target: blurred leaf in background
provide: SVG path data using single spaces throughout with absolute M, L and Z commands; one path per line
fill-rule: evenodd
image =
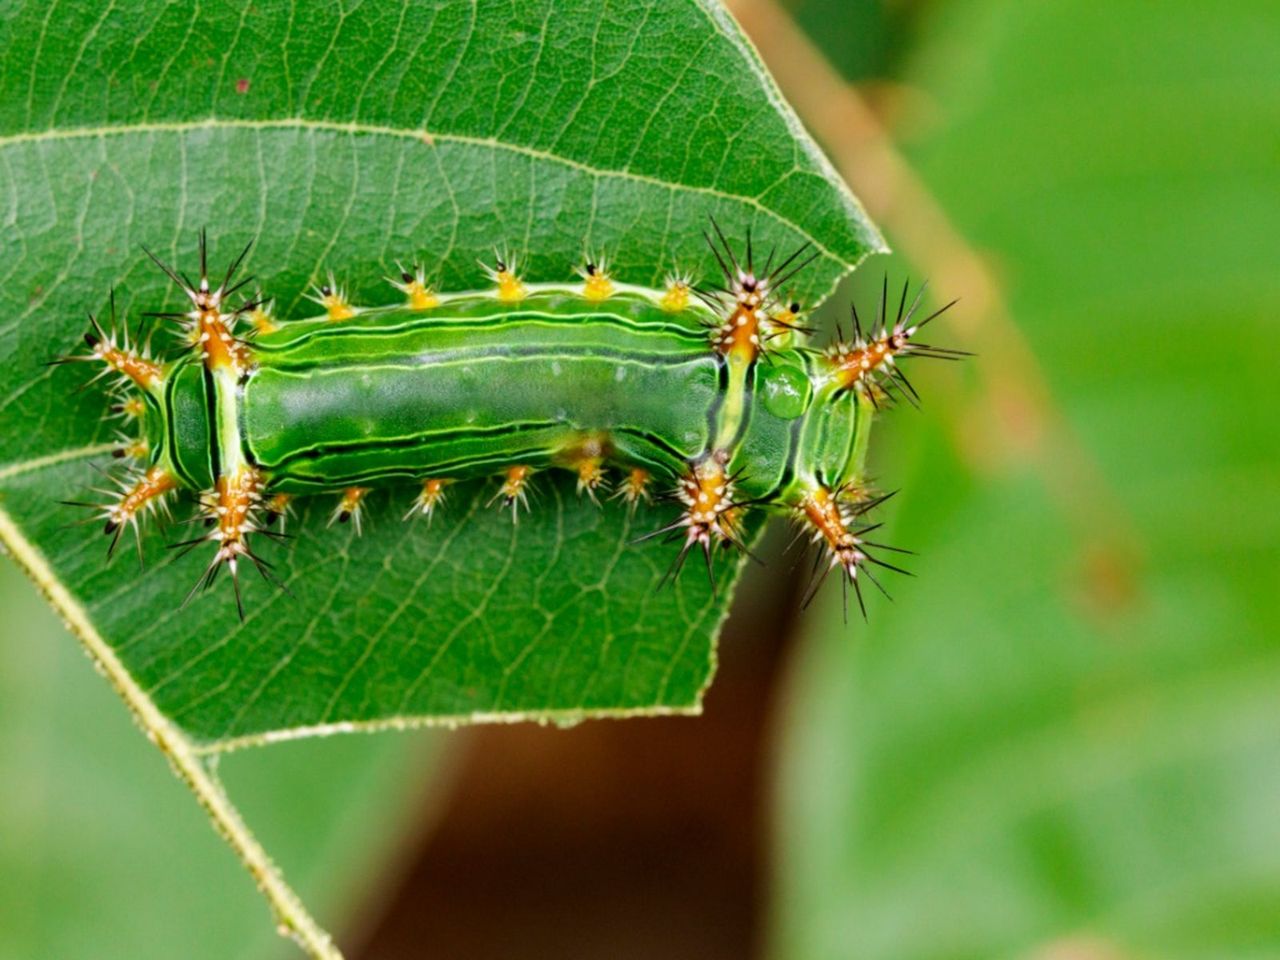
M 832 603 L 814 624 L 791 686 L 779 767 L 781 871 L 776 898 L 775 955 L 780 958 L 1257 957 L 1280 955 L 1280 411 L 1276 311 L 1280 296 L 1280 10 L 1272 2 L 1127 4 L 991 2 L 931 6 L 920 47 L 901 73 L 934 102 L 908 135 L 907 154 L 962 234 L 995 263 L 1017 336 L 1030 342 L 1071 442 L 1002 384 L 1001 350 L 984 350 L 959 381 L 948 371 L 916 371 L 928 410 L 945 410 L 951 429 L 905 409 L 892 414 L 893 455 L 881 458 L 875 473 L 906 491 L 891 529 L 895 543 L 918 549 L 917 580 L 897 586 L 897 604 L 875 603 L 870 624 L 844 627 Z M 952 346 L 999 341 L 981 303 L 960 304 L 946 330 Z M 1068 461 L 1075 453 L 1094 460 L 1108 504 L 1074 480 L 1095 468 Z M 858 277 L 864 282 L 886 264 L 873 261 Z
M 0 564 L 0 600 L 6 615 L 6 642 L 0 645 L 0 764 L 6 783 L 0 794 L 0 958 L 182 958 L 186 960 L 258 960 L 298 956 L 297 947 L 274 933 L 267 909 L 185 788 L 168 770 L 48 608 L 13 566 Z M 436 733 L 422 732 L 374 737 L 334 737 L 227 755 L 218 771 L 262 839 L 316 907 L 335 919 L 376 916 L 373 897 L 395 881 L 399 865 L 414 853 L 426 811 L 426 784 L 442 741 Z

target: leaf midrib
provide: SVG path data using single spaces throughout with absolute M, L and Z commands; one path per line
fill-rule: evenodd
M 491 138 L 348 121 L 333 121 L 296 117 L 287 117 L 265 120 L 250 120 L 231 118 L 208 118 L 196 121 L 161 121 L 87 127 L 74 127 L 21 132 L 0 136 L 0 150 L 23 144 L 80 139 L 97 139 L 134 134 L 172 133 L 177 134 L 208 130 L 293 130 L 387 137 L 417 141 L 431 147 L 438 143 L 453 143 L 509 152 L 540 161 L 555 163 L 599 179 L 612 178 L 677 191 L 689 192 L 750 206 L 801 236 L 824 258 L 849 267 L 848 262 L 834 253 L 802 226 L 760 202 L 758 197 L 731 193 L 711 187 L 681 183 L 635 172 L 598 167 L 551 152 Z
M 16 461 L 0 466 L 0 482 L 35 471 L 77 460 L 106 454 L 117 448 L 119 443 L 108 443 L 92 444 L 66 449 L 39 457 Z

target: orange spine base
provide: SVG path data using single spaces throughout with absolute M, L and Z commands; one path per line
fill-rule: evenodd
M 238 380 L 247 373 L 251 363 L 251 356 L 247 345 L 235 336 L 235 326 L 241 317 L 252 313 L 262 305 L 258 302 L 248 302 L 227 313 L 222 309 L 231 296 L 252 279 L 248 278 L 232 282 L 250 249 L 247 245 L 229 267 L 222 281 L 216 288 L 210 286 L 207 268 L 207 235 L 201 230 L 199 242 L 200 266 L 199 283 L 193 284 L 144 247 L 145 251 L 183 292 L 191 303 L 192 309 L 186 312 L 167 312 L 153 313 L 148 316 L 175 320 L 182 324 L 187 341 L 199 351 L 206 368 L 212 371 L 226 371 Z
M 511 509 L 513 523 L 518 522 L 518 512 L 520 507 L 528 508 L 528 487 L 532 469 L 526 465 L 516 465 L 507 469 L 504 474 L 504 478 L 499 490 L 490 500 L 490 505 L 502 499 L 503 506 Z
M 91 351 L 91 358 L 102 361 L 108 369 L 118 374 L 145 390 L 149 390 L 163 379 L 163 371 L 161 366 L 148 358 L 144 354 L 128 345 L 118 346 L 111 335 L 102 335 L 91 333 L 85 335 L 85 340 Z
M 105 520 L 104 531 L 112 537 L 109 554 L 115 550 L 122 529 L 127 526 L 133 529 L 136 539 L 139 535 L 139 520 L 147 514 L 157 511 L 167 511 L 166 500 L 169 494 L 177 489 L 177 479 L 163 467 L 154 466 L 121 482 L 119 492 L 115 501 L 100 506 L 101 515 Z
M 864 620 L 866 612 L 859 574 L 884 594 L 884 589 L 867 567 L 872 564 L 910 576 L 908 571 L 876 557 L 868 548 L 874 548 L 900 553 L 910 552 L 865 539 L 866 534 L 878 528 L 880 524 L 855 527 L 857 519 L 889 498 L 892 494 L 869 498 L 863 488 L 857 487 L 835 490 L 817 483 L 806 493 L 796 509 L 802 524 L 822 550 L 815 559 L 814 573 L 805 592 L 804 605 L 808 605 L 831 570 L 840 569 L 845 593 L 845 615 L 847 620 L 847 589 L 852 585 Z M 823 569 L 822 560 L 824 554 L 829 560 Z
M 636 467 L 628 471 L 627 475 L 618 486 L 611 499 L 621 499 L 626 502 L 630 511 L 633 512 L 640 501 L 648 502 L 651 498 L 650 488 L 653 477 L 647 469 Z
M 256 555 L 248 542 L 252 533 L 270 534 L 255 521 L 261 507 L 264 479 L 259 471 L 249 466 L 241 466 L 216 479 L 214 490 L 203 495 L 199 504 L 212 528 L 206 535 L 172 546 L 191 547 L 209 541 L 216 545 L 214 556 L 204 573 L 191 590 L 184 603 L 189 602 L 198 593 L 211 587 L 224 565 L 229 571 L 233 581 L 239 617 L 244 620 L 244 610 L 239 581 L 239 564 L 242 559 L 249 560 L 264 578 L 281 586 L 270 573 L 271 565 Z
M 422 488 L 408 511 L 404 516 L 405 520 L 418 516 L 425 516 L 430 524 L 437 508 L 441 506 L 446 500 L 445 488 L 451 481 L 447 479 L 435 478 L 427 478 L 422 483 Z
M 330 526 L 335 522 L 342 523 L 351 522 L 355 528 L 358 535 L 362 533 L 362 505 L 370 490 L 366 487 L 352 486 L 344 490 L 330 520 Z

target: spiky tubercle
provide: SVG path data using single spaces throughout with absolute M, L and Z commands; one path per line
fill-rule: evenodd
M 669 313 L 679 313 L 688 308 L 693 291 L 693 281 L 690 275 L 679 272 L 671 272 L 665 279 L 663 292 L 659 300 L 660 308 Z
M 330 520 L 331 526 L 333 522 L 344 523 L 352 523 L 358 535 L 362 532 L 362 520 L 363 506 L 365 499 L 370 492 L 370 487 L 352 486 L 344 489 Z
M 652 479 L 650 471 L 641 467 L 634 467 L 629 470 L 624 478 L 618 485 L 611 499 L 621 499 L 627 504 L 629 511 L 634 512 L 636 505 L 642 501 L 647 502 L 652 499 L 650 490 Z
M 921 343 L 913 339 L 920 329 L 945 312 L 958 301 L 953 300 L 918 322 L 913 322 L 927 285 L 921 285 L 908 309 L 907 302 L 909 282 L 904 284 L 895 320 L 890 326 L 887 316 L 887 275 L 882 286 L 875 322 L 865 330 L 855 304 L 851 306 L 852 338 L 841 336 L 823 355 L 830 378 L 841 390 L 858 389 L 875 403 L 882 396 L 892 396 L 895 389 L 913 403 L 918 402 L 919 396 L 914 387 L 897 365 L 897 358 L 912 356 L 951 360 L 969 356 L 967 352 Z
M 880 559 L 871 553 L 869 547 L 900 553 L 908 551 L 867 540 L 865 535 L 878 528 L 879 524 L 858 526 L 858 520 L 870 510 L 887 500 L 891 494 L 872 498 L 864 488 L 855 486 L 834 490 L 822 484 L 814 484 L 804 495 L 796 507 L 802 526 L 809 531 L 811 539 L 821 550 L 815 562 L 815 574 L 804 599 L 805 606 L 812 600 L 830 570 L 840 569 L 844 588 L 853 587 L 861 611 L 865 619 L 866 610 L 859 577 L 867 579 L 883 593 L 884 589 L 868 569 L 868 565 L 875 565 L 910 576 L 908 571 Z M 821 566 L 824 554 L 828 560 L 825 569 Z
M 205 535 L 172 546 L 188 549 L 208 541 L 216 545 L 215 553 L 205 571 L 187 596 L 187 603 L 198 593 L 211 587 L 224 565 L 232 577 L 239 616 L 243 620 L 245 616 L 239 581 L 239 565 L 241 560 L 249 560 L 264 578 L 280 585 L 270 573 L 271 565 L 257 555 L 250 546 L 249 537 L 255 533 L 276 537 L 256 522 L 263 500 L 264 476 L 256 469 L 247 465 L 241 465 L 217 478 L 214 489 L 202 495 L 199 500 L 199 506 L 211 528 Z
M 308 298 L 323 307 L 328 320 L 335 322 L 350 320 L 356 316 L 357 311 L 350 301 L 344 288 L 338 284 L 331 272 L 328 277 L 327 283 L 317 286 Z
M 494 295 L 501 303 L 517 303 L 528 297 L 529 291 L 519 271 L 519 264 L 513 255 L 495 249 L 493 265 L 481 262 L 482 268 L 495 286 Z
M 583 265 L 576 270 L 583 282 L 581 294 L 584 299 L 590 302 L 601 302 L 613 295 L 615 291 L 615 286 L 606 259 L 602 256 L 593 257 L 588 254 Z
M 421 488 L 403 519 L 407 520 L 416 516 L 425 516 L 429 523 L 433 520 L 435 512 L 446 500 L 446 487 L 453 481 L 443 478 L 428 478 L 423 480 Z
M 119 343 L 114 332 L 105 331 L 93 320 L 94 330 L 85 334 L 84 339 L 91 352 L 85 359 L 102 361 L 106 366 L 106 372 L 113 372 L 144 390 L 151 390 L 163 381 L 163 367 L 148 356 L 145 348 L 137 348 L 130 344 L 127 336 Z
M 670 579 L 679 573 L 688 555 L 697 546 L 704 556 L 709 582 L 715 588 L 712 554 L 715 546 L 732 546 L 745 553 L 746 549 L 741 524 L 741 516 L 749 504 L 736 499 L 735 478 L 727 473 L 728 451 L 716 450 L 691 464 L 667 498 L 682 505 L 681 513 L 674 521 L 659 529 L 638 538 L 637 543 L 657 537 L 683 541 L 664 579 Z
M 520 507 L 528 508 L 528 491 L 532 468 L 522 464 L 517 464 L 506 469 L 499 490 L 489 501 L 491 505 L 501 500 L 504 507 L 510 507 L 513 523 L 518 522 L 518 512 Z
M 235 574 L 237 559 L 251 554 L 248 545 L 248 536 L 259 529 L 256 523 L 256 514 L 262 499 L 263 477 L 257 470 L 244 465 L 233 472 L 219 477 L 213 495 L 204 499 L 205 514 L 215 523 L 207 538 L 219 545 L 212 563 L 227 563 Z
M 424 269 L 416 266 L 410 271 L 401 266 L 399 279 L 388 278 L 390 283 L 405 296 L 405 305 L 409 310 L 424 311 L 437 307 L 440 302 L 435 290 L 428 281 Z
M 217 287 L 211 287 L 207 267 L 207 234 L 202 230 L 199 236 L 200 273 L 198 283 L 193 283 L 144 247 L 145 252 L 183 292 L 191 303 L 192 309 L 186 312 L 155 313 L 150 316 L 176 320 L 181 323 L 188 343 L 199 351 L 206 368 L 212 371 L 227 371 L 237 379 L 242 378 L 251 367 L 251 355 L 248 346 L 236 335 L 235 328 L 240 318 L 260 306 L 259 302 L 245 302 L 230 310 L 226 309 L 230 297 L 251 281 L 251 276 L 232 283 L 251 246 L 247 245 L 231 264 Z
M 803 244 L 775 266 L 775 251 L 771 251 L 762 267 L 757 271 L 751 233 L 748 228 L 744 255 L 739 258 L 713 218 L 712 223 L 714 234 L 704 236 L 723 274 L 723 285 L 715 287 L 704 299 L 724 317 L 712 330 L 711 345 L 720 354 L 743 365 L 750 365 L 764 352 L 770 340 L 782 334 L 803 329 L 794 323 L 800 304 L 777 302 L 777 291 L 808 265 L 817 255 L 816 251 L 810 252 L 808 243 Z
M 170 494 L 177 490 L 178 484 L 174 475 L 164 467 L 156 465 L 139 472 L 133 472 L 121 479 L 115 480 L 119 489 L 113 493 L 106 490 L 112 498 L 105 503 L 95 504 L 76 504 L 95 508 L 104 522 L 104 532 L 112 538 L 108 553 L 113 553 L 118 543 L 120 535 L 125 527 L 132 527 L 136 539 L 139 535 L 139 520 L 149 513 L 167 510 L 167 500 Z
M 117 330 L 114 290 L 110 296 L 110 326 L 105 328 L 93 313 L 88 314 L 90 329 L 82 335 L 89 352 L 62 356 L 49 362 L 53 366 L 75 363 L 102 363 L 102 368 L 89 382 L 93 382 L 113 374 L 119 377 L 113 387 L 136 386 L 156 396 L 163 388 L 165 371 L 163 365 L 151 358 L 148 341 L 134 342 L 126 325 Z M 140 417 L 146 405 L 139 397 L 123 397 L 111 407 L 111 412 L 130 418 Z

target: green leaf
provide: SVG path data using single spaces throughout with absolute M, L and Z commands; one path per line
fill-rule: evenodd
M 737 234 L 752 226 L 759 242 L 789 248 L 807 239 L 822 253 L 799 293 L 816 301 L 880 239 L 796 121 L 733 22 L 715 4 L 669 0 L 623 6 L 545 1 L 284 7 L 270 4 L 20 5 L 0 25 L 0 49 L 27 51 L 0 70 L 0 189 L 7 226 L 0 238 L 0 493 L 22 556 L 44 562 L 147 698 L 203 751 L 313 731 L 502 717 L 560 718 L 695 709 L 714 665 L 713 639 L 732 591 L 713 597 L 705 581 L 689 574 L 658 592 L 670 548 L 629 544 L 665 515 L 583 505 L 566 483 L 544 481 L 534 513 L 515 527 L 487 505 L 487 487 L 463 489 L 433 526 L 400 522 L 408 490 L 378 493 L 362 537 L 325 524 L 330 504 L 310 504 L 291 526 L 298 539 L 269 555 L 291 594 L 252 583 L 242 626 L 227 588 L 181 606 L 205 558 L 176 559 L 161 546 L 174 533 L 147 532 L 143 573 L 126 550 L 108 565 L 101 537 L 58 499 L 85 499 L 112 435 L 100 390 L 78 392 L 86 371 L 40 364 L 75 347 L 87 309 L 102 314 L 111 287 L 126 318 L 176 305 L 176 296 L 139 248 L 191 267 L 196 229 L 207 227 L 218 264 L 254 240 L 247 266 L 286 318 L 306 311 L 305 290 L 331 269 L 363 303 L 395 299 L 383 279 L 397 260 L 422 262 L 452 288 L 482 283 L 477 260 L 502 243 L 524 253 L 531 279 L 566 278 L 585 245 L 608 250 L 622 280 L 655 284 L 673 265 L 711 267 L 701 236 L 710 213 Z
M 607 251 L 621 280 L 654 284 L 671 268 L 710 270 L 701 235 L 710 214 L 738 236 L 751 227 L 759 247 L 812 242 L 820 255 L 795 292 L 815 303 L 867 253 L 882 247 L 878 234 L 801 128 L 731 19 L 710 0 L 661 0 L 615 7 L 582 1 L 370 4 L 139 3 L 122 7 L 71 0 L 7 5 L 0 28 L 0 462 L 0 539 L 51 600 L 261 885 L 282 926 L 318 958 L 337 954 L 244 824 L 217 777 L 214 764 L 229 748 L 330 731 L 499 718 L 556 719 L 696 709 L 714 667 L 714 638 L 737 572 L 725 561 L 719 598 L 695 575 L 656 590 L 671 555 L 657 545 L 634 547 L 631 538 L 660 524 L 662 513 L 590 507 L 563 482 L 544 482 L 534 513 L 515 527 L 488 506 L 483 484 L 460 490 L 434 526 L 400 521 L 408 491 L 378 491 L 360 537 L 326 523 L 329 504 L 309 503 L 291 523 L 297 539 L 269 556 L 291 593 L 249 583 L 247 622 L 238 622 L 229 589 L 181 605 L 205 560 L 163 550 L 173 531 L 144 534 L 145 572 L 124 551 L 108 564 L 102 538 L 59 500 L 90 498 L 113 437 L 102 390 L 83 389 L 84 369 L 43 365 L 77 347 L 88 311 L 104 315 L 112 287 L 124 318 L 175 307 L 178 298 L 140 251 L 143 244 L 189 270 L 198 229 L 207 228 L 217 263 L 255 242 L 247 264 L 284 319 L 306 312 L 306 290 L 332 270 L 360 303 L 394 299 L 383 279 L 399 261 L 423 263 L 448 289 L 480 285 L 479 259 L 501 244 L 522 254 L 531 280 L 563 279 L 587 246 Z
M 1081 1 L 1050 4 L 988 3 L 981 18 L 960 3 L 936 20 L 913 77 L 946 119 L 919 145 L 918 168 L 971 242 L 996 256 L 1018 328 L 1035 349 L 1060 408 L 1127 520 L 1103 526 L 1077 471 L 1048 472 L 1062 445 L 1045 436 L 1037 457 L 992 462 L 954 445 L 957 435 L 988 449 L 990 408 L 945 395 L 942 377 L 920 384 L 926 403 L 957 411 L 960 428 L 947 434 L 907 415 L 893 424 L 900 463 L 875 469 L 905 487 L 891 541 L 918 550 L 917 579 L 874 609 L 869 630 L 843 630 L 831 609 L 811 633 L 791 693 L 781 772 L 782 809 L 776 957 L 908 960 L 1048 956 L 1203 958 L 1275 956 L 1280 949 L 1280 836 L 1275 812 L 1280 780 L 1280 606 L 1279 392 L 1275 388 L 1275 304 L 1280 295 L 1274 132 L 1280 122 L 1278 12 L 1274 3 L 1101 7 Z M 1008 375 L 982 346 L 966 375 L 997 384 Z M 1117 536 L 1135 541 L 1134 557 L 1111 550 Z

